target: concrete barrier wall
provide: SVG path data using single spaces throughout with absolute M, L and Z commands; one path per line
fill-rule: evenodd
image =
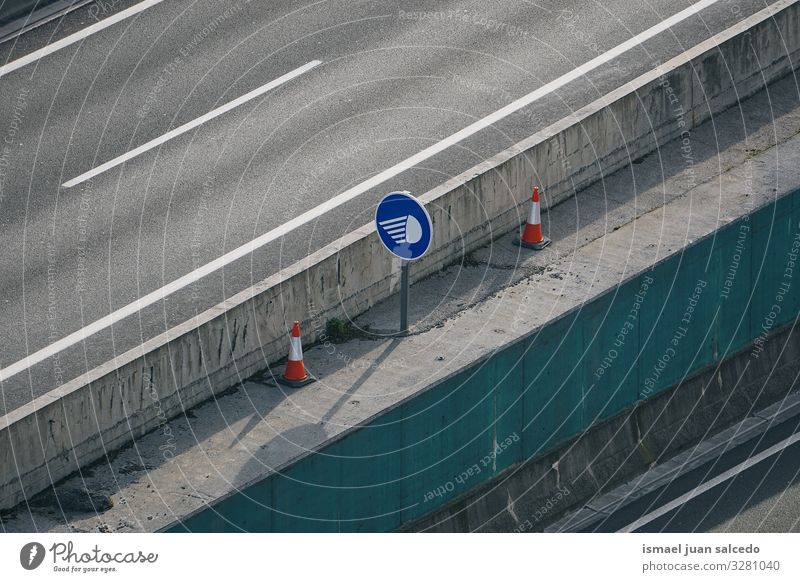
M 686 445 L 687 434 L 701 436 L 716 423 L 721 427 L 759 402 L 763 406 L 783 395 L 792 382 L 781 383 L 779 364 L 797 354 L 800 341 L 788 349 L 774 341 L 772 351 L 760 357 L 770 335 L 798 317 L 800 300 L 794 279 L 800 264 L 800 190 L 734 222 L 594 299 L 405 401 L 321 450 L 185 519 L 171 531 L 390 531 L 419 519 L 486 482 L 533 459 L 547 458 L 550 465 L 538 468 L 541 489 L 558 490 L 558 486 L 600 458 L 607 468 L 646 467 L 657 455 Z M 605 450 L 599 457 L 572 455 L 561 471 L 552 467 L 562 458 L 556 451 L 577 436 L 612 419 L 618 419 L 591 435 L 593 451 Z M 590 478 L 609 485 L 627 475 L 609 470 Z M 748 232 L 748 244 L 736 249 L 741 232 Z M 659 395 L 676 385 L 667 401 L 658 401 Z M 720 362 L 739 352 L 730 365 L 717 368 Z M 735 264 L 735 285 L 725 285 Z M 695 375 L 710 370 L 713 383 Z M 449 529 L 467 529 L 451 523 Z M 777 374 L 769 384 L 763 379 Z M 637 318 L 627 317 L 636 308 Z
M 37 4 L 37 0 L 9 0 L 4 2 L 0 8 L 0 24 L 4 24 L 16 19 L 30 14 Z
M 39 10 L 57 2 L 59 0 L 6 0 L 0 4 L 0 25 L 6 24 L 18 19 L 29 17 L 35 10 Z M 64 4 L 68 6 L 69 2 L 62 2 Z
M 372 227 L 367 225 L 212 309 L 122 355 L 0 419 L 0 508 L 9 508 L 106 453 L 159 426 L 164 421 L 226 389 L 286 355 L 287 320 L 300 319 L 306 330 L 318 330 L 329 317 L 355 316 L 395 292 L 399 281 L 399 265 L 384 252 Z M 761 12 L 629 83 L 421 197 L 427 203 L 434 225 L 434 248 L 412 268 L 412 279 L 423 278 L 522 223 L 532 183 L 545 186 L 545 205 L 553 205 L 571 196 L 573 192 L 616 170 L 792 70 L 792 64 L 800 54 L 800 10 L 795 0 L 781 0 L 770 8 L 778 13 Z M 757 59 L 752 53 L 751 44 L 759 51 Z

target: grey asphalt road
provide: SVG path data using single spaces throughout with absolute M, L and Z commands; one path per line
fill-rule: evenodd
M 637 532 L 720 532 L 739 533 L 762 532 L 800 532 L 800 442 L 796 442 L 781 451 L 745 469 L 729 480 L 724 481 L 635 530 Z M 615 512 L 586 530 L 593 532 L 615 532 L 733 468 L 800 431 L 800 420 L 795 418 L 775 426 L 761 435 L 732 449 L 714 460 L 684 475 L 662 488 Z
M 169 0 L 0 78 L 0 368 L 8 366 L 359 183 L 565 73 L 692 4 L 689 0 L 516 1 L 357 1 Z M 131 348 L 292 263 L 369 220 L 381 195 L 398 188 L 421 194 L 634 77 L 766 6 L 764 0 L 721 1 L 558 91 L 191 286 L 2 382 L 1 415 Z M 157 148 L 71 189 L 62 183 L 210 111 L 314 59 L 323 63 L 300 77 Z M 0 63 L 10 62 L 134 3 L 122 0 L 87 6 L 0 46 Z

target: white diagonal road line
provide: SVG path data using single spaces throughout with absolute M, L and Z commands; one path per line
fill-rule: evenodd
M 236 99 L 158 137 L 132 150 L 98 166 L 66 182 L 61 186 L 68 188 L 75 186 L 146 152 L 215 118 L 299 76 L 320 64 L 320 60 L 314 60 Z
M 165 0 L 146 0 L 129 8 L 102 20 L 79 31 L 20 58 L 10 62 L 0 67 L 0 77 L 34 62 L 59 50 L 82 40 L 93 34 L 141 12 Z
M 504 107 L 384 171 L 279 226 L 147 295 L 9 366 L 0 370 L 0 381 L 4 381 L 59 352 L 174 293 L 304 225 L 422 162 L 577 79 L 719 1 L 715 0 L 702 0 L 637 35 Z M 772 5 L 763 10 L 773 10 Z
M 764 460 L 782 451 L 800 440 L 800 432 L 795 434 L 746 460 L 710 480 L 703 483 L 687 493 L 643 516 L 617 531 L 627 533 L 632 532 L 673 510 L 683 505 L 692 499 L 728 480 L 736 476 L 743 471 Z

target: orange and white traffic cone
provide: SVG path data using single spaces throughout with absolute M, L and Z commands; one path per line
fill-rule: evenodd
M 300 327 L 298 321 L 294 321 L 293 328 L 290 337 L 290 346 L 288 360 L 284 373 L 276 380 L 280 383 L 292 387 L 299 387 L 304 386 L 316 380 L 307 373 L 304 365 L 302 348 Z
M 527 248 L 537 250 L 542 250 L 551 243 L 551 240 L 543 235 L 541 225 L 539 194 L 539 189 L 537 185 L 533 189 L 531 201 L 531 205 L 527 221 L 521 237 L 514 240 L 514 244 Z

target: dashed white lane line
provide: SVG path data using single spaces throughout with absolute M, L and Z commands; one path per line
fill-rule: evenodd
M 391 178 L 407 170 L 530 104 L 566 85 L 719 1 L 715 0 L 703 0 L 683 10 L 569 72 L 559 77 L 495 112 L 365 181 L 271 230 L 199 268 L 152 292 L 75 332 L 0 370 L 0 383 L 61 351 L 84 340 L 88 337 L 188 286 L 225 266 L 286 235 L 295 229 L 321 216 Z M 782 2 L 778 2 L 763 11 L 772 10 Z
M 318 60 L 314 60 L 258 88 L 243 95 L 236 99 L 158 137 L 132 150 L 98 166 L 66 182 L 61 186 L 68 188 L 75 186 L 144 153 L 221 115 L 273 89 L 278 87 L 312 69 L 322 62 Z
M 683 505 L 689 501 L 722 483 L 736 476 L 743 471 L 772 456 L 779 453 L 800 440 L 800 432 L 795 434 L 750 458 L 708 481 L 703 483 L 692 490 L 649 513 L 617 531 L 626 533 L 634 531 L 673 510 Z
M 34 62 L 82 40 L 96 33 L 164 1 L 165 0 L 146 0 L 116 14 L 102 20 L 79 31 L 20 58 L 10 62 L 0 67 L 0 77 Z

